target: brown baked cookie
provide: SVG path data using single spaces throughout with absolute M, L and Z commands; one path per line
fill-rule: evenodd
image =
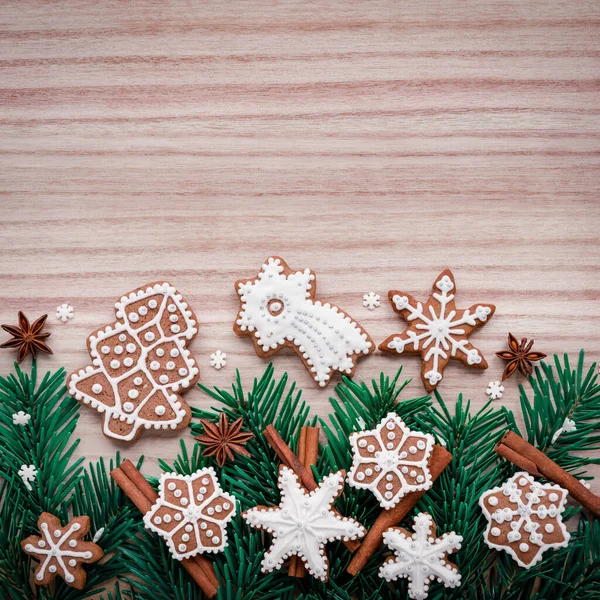
M 290 347 L 298 354 L 316 382 L 322 387 L 327 384 L 334 370 L 353 376 L 355 370 L 357 358 L 375 351 L 375 344 L 365 330 L 346 313 L 334 305 L 316 300 L 316 276 L 310 269 L 295 272 L 279 257 L 269 257 L 255 278 L 236 281 L 235 288 L 240 298 L 240 309 L 233 327 L 238 335 L 252 337 L 256 353 L 260 358 L 269 358 L 284 347 Z
M 403 333 L 389 336 L 379 347 L 381 351 L 399 354 L 405 352 L 421 355 L 422 362 L 421 376 L 425 389 L 429 392 L 433 391 L 442 380 L 444 370 L 451 358 L 459 360 L 466 366 L 485 369 L 488 365 L 482 354 L 467 339 L 472 332 L 486 324 L 495 312 L 495 306 L 490 304 L 476 304 L 467 309 L 457 309 L 454 302 L 455 282 L 451 270 L 445 270 L 437 278 L 432 287 L 433 294 L 424 305 L 409 294 L 391 289 L 388 295 L 395 311 L 410 325 Z
M 38 521 L 38 526 L 41 536 L 32 535 L 21 542 L 21 548 L 25 553 L 34 557 L 41 562 L 34 572 L 34 580 L 36 585 L 46 585 L 52 582 L 56 576 L 63 578 L 67 585 L 80 590 L 85 586 L 86 574 L 82 563 L 93 563 L 101 559 L 104 553 L 100 546 L 92 542 L 82 541 L 90 528 L 90 520 L 88 516 L 75 517 L 63 528 L 58 518 L 49 513 L 43 512 Z
M 541 561 L 543 553 L 547 550 L 568 546 L 570 536 L 562 520 L 562 514 L 565 509 L 568 491 L 557 485 L 538 483 L 528 472 L 517 472 L 501 486 L 485 491 L 479 499 L 480 506 L 489 523 L 484 536 L 485 543 L 492 548 L 505 551 L 522 567 L 527 569 Z
M 187 390 L 199 380 L 199 369 L 187 346 L 198 332 L 197 318 L 179 292 L 167 282 L 148 284 L 125 295 L 115 304 L 117 321 L 93 333 L 86 342 L 93 364 L 72 374 L 69 379 L 69 392 L 77 399 L 104 414 L 103 432 L 106 436 L 125 441 L 131 441 L 140 435 L 144 429 L 179 429 L 187 426 L 191 418 L 190 407 L 177 392 Z

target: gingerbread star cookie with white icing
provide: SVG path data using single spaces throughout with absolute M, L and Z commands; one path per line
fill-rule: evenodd
M 316 276 L 310 269 L 294 272 L 281 257 L 269 257 L 255 278 L 236 281 L 235 288 L 240 298 L 240 309 L 233 328 L 238 335 L 252 337 L 257 355 L 262 358 L 268 358 L 286 346 L 298 354 L 318 385 L 324 388 L 335 370 L 350 376 L 354 374 L 357 358 L 375 351 L 375 344 L 366 331 L 346 313 L 334 305 L 316 299 Z
M 104 553 L 100 546 L 95 543 L 82 540 L 90 530 L 90 520 L 88 516 L 75 517 L 67 525 L 62 526 L 58 518 L 51 514 L 43 512 L 38 521 L 38 526 L 41 536 L 34 535 L 30 536 L 21 542 L 21 548 L 25 553 L 34 557 L 40 562 L 34 573 L 34 581 L 36 585 L 48 585 L 58 576 L 62 578 L 68 586 L 81 590 L 86 584 L 86 573 L 82 565 L 96 562 L 101 559 Z
M 165 473 L 160 477 L 158 498 L 150 510 L 144 517 L 145 527 L 157 533 L 167 541 L 168 547 L 175 560 L 183 560 L 201 553 L 211 553 L 222 552 L 227 545 L 227 523 L 235 516 L 236 510 L 235 497 L 223 491 L 213 468 L 202 468 L 191 475 L 182 475 L 175 473 Z
M 388 295 L 394 309 L 401 317 L 409 323 L 409 327 L 402 333 L 389 336 L 378 348 L 383 351 L 396 354 L 407 353 L 420 354 L 422 361 L 421 377 L 426 390 L 431 393 L 442 380 L 445 367 L 451 359 L 459 360 L 466 366 L 482 369 L 489 367 L 480 351 L 471 344 L 467 338 L 475 330 L 485 325 L 495 312 L 495 306 L 490 304 L 476 304 L 467 309 L 457 309 L 454 302 L 455 282 L 451 270 L 445 270 L 437 278 L 432 287 L 433 294 L 424 305 L 406 292 L 391 290 Z
M 350 441 L 353 452 L 353 464 L 347 479 L 350 486 L 370 490 L 376 497 L 382 507 L 386 509 L 392 508 L 408 493 L 428 489 L 434 484 L 429 469 L 429 462 L 435 441 L 432 435 L 410 430 L 395 413 L 390 413 L 374 429 L 350 434 Z
M 526 472 L 518 472 L 501 486 L 484 492 L 478 501 L 488 523 L 484 537 L 486 544 L 492 548 L 505 551 L 522 567 L 527 569 L 540 562 L 545 551 L 567 546 L 570 538 L 562 519 L 562 514 L 565 508 L 568 491 L 557 485 L 538 483 Z
M 179 292 L 170 283 L 158 282 L 149 284 L 124 295 L 115 305 L 117 320 L 89 336 L 87 344 L 92 361 L 91 365 L 72 374 L 69 379 L 69 393 L 82 402 L 104 414 L 103 432 L 106 436 L 123 441 L 132 441 L 146 429 L 180 429 L 187 426 L 191 418 L 190 408 L 178 392 L 190 389 L 199 379 L 199 369 L 187 346 L 198 332 L 197 318 Z
M 272 536 L 272 544 L 264 556 L 262 563 L 262 572 L 269 572 L 280 569 L 286 559 L 292 556 L 299 556 L 312 576 L 323 581 L 328 580 L 329 564 L 325 551 L 325 546 L 328 542 L 341 539 L 345 541 L 354 540 L 365 535 L 366 531 L 364 527 L 352 518 L 344 517 L 334 512 L 332 505 L 336 498 L 343 492 L 345 474 L 343 470 L 326 476 L 314 491 L 308 492 L 302 487 L 295 472 L 285 466 L 280 468 L 278 484 L 281 491 L 281 504 L 277 507 L 257 506 L 241 514 L 251 527 L 267 530 Z

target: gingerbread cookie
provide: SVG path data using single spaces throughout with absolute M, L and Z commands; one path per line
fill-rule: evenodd
M 93 563 L 101 559 L 104 553 L 97 543 L 82 541 L 90 528 L 90 520 L 88 516 L 75 517 L 66 526 L 62 527 L 59 519 L 49 513 L 43 512 L 38 521 L 38 526 L 41 536 L 32 535 L 21 542 L 21 548 L 25 553 L 34 557 L 41 562 L 34 572 L 34 580 L 36 585 L 48 585 L 58 576 L 64 579 L 68 586 L 81 590 L 85 586 L 86 578 L 86 573 L 81 564 L 86 563 Z
M 437 579 L 447 588 L 453 588 L 460 585 L 461 577 L 455 564 L 447 561 L 447 555 L 460 549 L 463 538 L 454 532 L 446 533 L 440 538 L 436 538 L 436 526 L 431 516 L 426 513 L 419 513 L 414 519 L 414 533 L 399 527 L 390 528 L 383 533 L 383 542 L 394 551 L 395 556 L 388 559 L 380 569 L 379 576 L 389 581 L 393 581 L 399 578 L 408 578 L 408 594 L 411 599 L 422 600 L 428 596 L 430 582 Z
M 72 374 L 69 383 L 69 393 L 77 399 L 104 414 L 103 432 L 106 436 L 130 442 L 141 434 L 144 429 L 179 429 L 187 426 L 191 418 L 190 408 L 177 392 L 192 387 L 199 379 L 199 370 L 187 346 L 198 331 L 196 316 L 174 287 L 165 282 L 148 284 L 122 297 L 115 305 L 117 321 L 93 333 L 86 342 L 93 364 Z
M 483 537 L 487 545 L 498 550 L 505 550 L 522 567 L 527 569 L 541 561 L 543 553 L 548 550 L 567 546 L 570 538 L 562 519 L 568 492 L 558 485 L 544 484 L 535 481 L 532 476 L 525 472 L 518 472 L 501 486 L 484 492 L 478 501 L 489 524 Z
M 281 491 L 281 502 L 279 507 L 257 506 L 241 514 L 250 526 L 268 531 L 273 537 L 271 547 L 265 554 L 262 563 L 262 572 L 270 572 L 280 568 L 288 557 L 295 555 L 300 557 L 311 575 L 323 581 L 327 581 L 329 565 L 324 546 L 330 541 L 339 540 L 354 540 L 365 535 L 365 528 L 353 519 L 341 516 L 332 510 L 333 503 L 343 490 L 345 472 L 341 471 L 325 476 L 315 491 L 309 493 L 301 486 L 297 476 L 292 470 L 281 466 L 278 484 Z
M 466 366 L 484 369 L 488 367 L 487 363 L 481 353 L 467 339 L 472 332 L 486 324 L 495 312 L 495 306 L 490 304 L 476 304 L 467 309 L 457 309 L 454 302 L 455 281 L 450 270 L 445 270 L 438 277 L 432 287 L 433 293 L 425 305 L 403 292 L 391 290 L 388 295 L 395 311 L 410 324 L 404 332 L 390 336 L 378 347 L 382 351 L 399 354 L 404 352 L 420 354 L 423 361 L 421 375 L 425 389 L 429 392 L 433 391 L 442 380 L 444 370 L 451 358 L 459 360 Z
M 156 532 L 167 541 L 167 546 L 175 559 L 180 560 L 192 557 L 200 553 L 214 553 L 223 551 L 227 544 L 226 524 L 235 516 L 236 510 L 235 498 L 222 490 L 214 470 L 210 467 L 201 469 L 190 475 L 180 475 L 176 473 L 166 473 L 161 475 L 159 485 L 159 498 L 148 513 L 144 515 L 145 528 Z
M 374 351 L 376 345 L 363 328 L 348 315 L 336 306 L 316 300 L 316 275 L 309 269 L 294 272 L 280 257 L 269 257 L 255 278 L 236 281 L 235 288 L 240 298 L 241 306 L 233 328 L 238 335 L 252 337 L 257 355 L 266 359 L 285 347 L 292 348 L 300 357 L 316 382 L 324 388 L 335 369 L 350 376 L 354 374 L 357 358 Z
M 374 429 L 350 434 L 350 441 L 353 452 L 353 464 L 348 476 L 349 485 L 356 488 L 368 489 L 374 494 L 383 508 L 389 509 L 395 506 L 407 493 L 429 489 L 433 483 L 428 464 L 435 441 L 432 435 L 410 430 L 395 413 L 389 413 Z

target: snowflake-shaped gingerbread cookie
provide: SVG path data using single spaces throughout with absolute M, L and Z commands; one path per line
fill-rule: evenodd
M 199 369 L 187 346 L 198 331 L 197 319 L 188 305 L 174 287 L 167 283 L 151 283 L 124 296 L 115 304 L 117 321 L 95 332 L 88 338 L 87 345 L 93 364 L 72 374 L 69 379 L 69 392 L 77 399 L 104 414 L 103 434 L 124 441 L 132 441 L 146 429 L 177 429 L 185 427 L 191 419 L 191 409 L 177 392 L 188 389 L 199 379 Z
M 209 466 L 186 476 L 173 473 L 165 473 L 160 478 L 158 499 L 149 512 L 144 515 L 144 523 L 146 528 L 156 532 L 166 540 L 169 550 L 175 559 L 180 560 L 192 557 L 200 553 L 212 553 L 221 552 L 227 545 L 226 524 L 236 515 L 235 498 L 222 490 L 214 470 Z
M 436 538 L 436 527 L 431 516 L 426 513 L 419 513 L 414 519 L 414 533 L 402 528 L 396 527 L 386 530 L 383 534 L 384 543 L 394 551 L 395 556 L 388 559 L 380 569 L 379 575 L 388 581 L 392 581 L 401 578 L 408 578 L 408 592 L 410 599 L 421 600 L 428 596 L 430 582 L 437 579 L 447 587 L 452 588 L 460 585 L 461 577 L 456 566 L 447 560 L 447 555 L 461 548 L 462 537 L 454 532 L 446 533 L 440 538 Z
M 467 338 L 472 332 L 486 324 L 495 312 L 495 306 L 490 304 L 476 304 L 467 309 L 457 309 L 454 300 L 455 283 L 451 270 L 445 270 L 438 277 L 432 287 L 433 293 L 425 305 L 406 293 L 394 290 L 389 291 L 389 298 L 395 311 L 410 324 L 403 333 L 389 336 L 378 348 L 382 351 L 399 354 L 405 352 L 420 354 L 422 359 L 421 377 L 427 391 L 432 392 L 442 380 L 444 370 L 451 358 L 459 360 L 466 366 L 484 369 L 488 366 L 481 352 L 470 343 Z
M 66 526 L 62 527 L 59 519 L 49 513 L 43 512 L 38 521 L 38 526 L 41 536 L 32 535 L 21 542 L 21 548 L 25 553 L 34 557 L 41 562 L 35 571 L 34 578 L 36 585 L 48 585 L 58 576 L 64 579 L 67 585 L 80 590 L 85 586 L 86 578 L 86 573 L 81 564 L 86 563 L 93 563 L 101 559 L 104 551 L 95 543 L 82 540 L 90 530 L 90 519 L 86 516 L 75 517 Z
M 489 524 L 483 537 L 489 547 L 506 551 L 521 567 L 529 568 L 542 560 L 543 553 L 547 550 L 567 546 L 570 538 L 562 519 L 568 492 L 558 485 L 544 484 L 535 481 L 532 476 L 525 472 L 518 472 L 501 486 L 484 492 L 478 501 Z
M 333 502 L 343 490 L 345 472 L 341 471 L 326 476 L 315 490 L 309 493 L 300 485 L 297 475 L 290 468 L 284 467 L 280 469 L 278 485 L 281 491 L 281 502 L 279 507 L 256 506 L 241 515 L 252 527 L 264 529 L 273 535 L 273 541 L 262 562 L 262 572 L 270 572 L 281 567 L 286 558 L 296 554 L 302 559 L 309 573 L 320 580 L 327 581 L 329 564 L 324 548 L 328 542 L 341 539 L 345 541 L 356 539 L 365 535 L 365 528 L 353 519 L 341 516 L 332 510 Z
M 327 384 L 335 370 L 350 375 L 354 374 L 357 358 L 374 351 L 375 346 L 373 341 L 362 327 L 348 315 L 336 306 L 316 300 L 316 275 L 309 269 L 294 272 L 280 257 L 271 257 L 262 265 L 262 269 L 255 278 L 236 281 L 235 286 L 241 305 L 233 329 L 239 336 L 252 336 L 257 355 L 263 358 L 270 357 L 284 347 L 289 347 L 298 354 L 316 382 L 322 387 Z
M 373 492 L 383 508 L 388 509 L 396 505 L 407 493 L 429 489 L 433 484 L 428 464 L 435 441 L 432 435 L 410 430 L 395 413 L 389 413 L 374 429 L 350 434 L 350 441 L 353 452 L 353 464 L 348 476 L 348 484 L 353 487 L 368 489 Z

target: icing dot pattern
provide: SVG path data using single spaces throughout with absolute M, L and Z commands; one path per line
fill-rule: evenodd
M 566 546 L 570 538 L 561 516 L 566 504 L 567 491 L 556 485 L 546 484 L 542 485 L 526 472 L 518 472 L 501 486 L 484 492 L 478 501 L 488 522 L 488 526 L 484 538 L 487 544 L 493 548 L 506 551 L 521 567 L 528 568 L 540 562 L 545 551 Z
M 186 425 L 190 417 L 189 408 L 179 393 L 193 386 L 200 376 L 197 364 L 186 346 L 197 333 L 196 318 L 180 294 L 166 282 L 141 288 L 123 297 L 115 304 L 117 321 L 89 337 L 90 353 L 94 362 L 91 366 L 72 374 L 69 381 L 69 393 L 104 415 L 103 432 L 110 437 L 131 441 L 147 428 L 176 429 Z M 179 330 L 173 333 L 171 317 L 176 317 Z
M 235 498 L 222 491 L 213 468 L 204 468 L 189 476 L 168 473 L 161 476 L 159 486 L 159 498 L 152 508 L 144 517 L 145 527 L 155 531 L 165 539 L 174 558 L 180 560 L 205 552 L 220 552 L 227 546 L 226 525 L 235 515 Z M 205 493 L 200 494 L 201 487 Z
M 261 270 L 255 278 L 237 281 L 235 287 L 240 299 L 240 309 L 233 328 L 238 335 L 252 337 L 258 355 L 265 359 L 285 346 L 292 348 L 300 357 L 318 385 L 325 386 L 335 370 L 348 374 L 353 374 L 358 357 L 374 352 L 375 344 L 363 328 L 336 306 L 316 300 L 316 285 L 314 273 L 309 269 L 294 272 L 280 257 L 270 257 L 262 266 Z
M 390 413 L 377 425 L 376 429 L 351 434 L 350 439 L 353 455 L 353 464 L 347 479 L 350 486 L 368 489 L 374 493 L 383 508 L 389 509 L 396 505 L 407 493 L 431 488 L 432 482 L 428 464 L 434 444 L 434 438 L 429 434 L 411 431 L 395 413 Z

